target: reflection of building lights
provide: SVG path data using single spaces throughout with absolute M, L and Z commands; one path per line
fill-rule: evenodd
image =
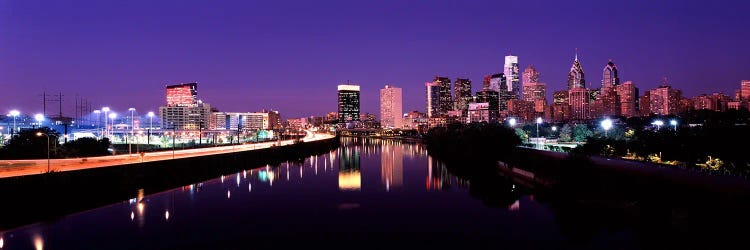
M 3 248 L 4 244 L 4 239 L 2 238 L 0 238 L 0 248 Z
M 138 203 L 137 207 L 138 211 L 138 215 L 141 216 L 143 215 L 144 211 L 144 205 L 145 207 L 144 203 Z
M 516 200 L 509 208 L 510 211 L 518 211 L 520 208 L 520 201 L 518 200 Z
M 37 235 L 35 235 L 34 238 L 34 245 L 36 250 L 42 250 L 43 248 L 43 240 L 41 236 Z
M 130 217 L 132 222 L 134 219 L 134 215 L 135 217 L 134 212 L 131 211 Z
M 231 191 L 228 190 L 227 193 L 227 199 L 230 199 L 231 197 Z
M 343 171 L 339 173 L 338 179 L 339 185 L 339 189 L 347 191 L 356 191 L 360 190 L 361 186 L 361 175 L 359 171 Z
M 143 199 L 144 195 L 144 189 L 139 189 L 137 192 L 137 202 L 139 202 Z
M 236 183 L 237 187 L 239 187 L 240 181 L 240 177 L 239 172 L 236 176 Z
M 248 186 L 248 191 L 251 192 L 252 190 L 252 186 L 250 183 Z
M 168 210 L 166 210 L 165 213 L 165 220 L 167 220 L 168 222 L 170 215 L 170 214 Z

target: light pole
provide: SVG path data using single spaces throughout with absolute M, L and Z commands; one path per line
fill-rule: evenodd
M 17 129 L 16 124 L 16 117 L 21 114 L 20 113 L 18 110 L 11 110 L 9 114 L 9 115 L 13 117 L 13 132 L 11 133 L 11 137 L 13 136 Z
M 37 132 L 37 134 L 35 135 L 40 136 L 45 135 L 47 138 L 47 173 L 51 172 L 50 171 L 50 139 L 48 134 L 47 133 Z
M 517 122 L 515 118 L 510 118 L 509 120 L 509 124 L 511 127 L 515 127 L 516 123 Z
M 152 125 L 154 114 L 154 112 L 148 112 L 148 116 L 150 120 L 149 127 L 147 135 L 147 143 L 149 146 L 150 149 L 150 130 L 152 129 Z
M 671 124 L 674 128 L 674 131 L 677 131 L 677 124 L 678 124 L 676 120 L 675 119 L 671 119 L 673 120 L 670 120 L 670 126 Z
M 608 130 L 612 128 L 613 124 L 612 120 L 608 118 L 607 118 L 601 122 L 601 125 L 605 131 L 605 137 L 607 137 L 607 134 Z
M 108 116 L 111 120 L 111 124 L 112 128 L 108 134 L 111 136 L 112 132 L 113 134 L 114 128 L 114 120 L 117 116 L 117 114 L 113 112 L 111 114 L 110 112 Z M 105 120 L 106 122 L 106 119 Z
M 134 111 L 137 109 L 133 108 L 130 108 L 127 110 L 131 112 L 131 126 L 130 137 L 134 136 L 133 135 L 134 125 Z M 132 139 L 134 138 L 129 138 L 128 142 L 129 150 L 129 155 L 133 154 L 132 153 Z
M 105 118 L 104 121 L 104 131 L 105 136 L 109 136 L 108 135 L 109 130 L 107 124 L 108 112 L 110 111 L 109 107 L 103 107 L 102 110 L 104 113 Z
M 97 120 L 96 124 L 97 132 L 100 128 L 100 117 L 101 111 L 99 110 L 94 110 L 93 113 L 97 115 Z
M 660 126 L 664 125 L 663 121 L 659 120 L 657 120 L 653 122 L 652 121 L 652 125 L 656 125 L 657 126 L 657 130 L 661 129 L 660 128 Z
M 539 134 L 539 123 L 540 125 L 543 121 L 541 117 L 537 117 L 536 121 L 536 125 L 537 141 L 538 141 L 540 137 Z

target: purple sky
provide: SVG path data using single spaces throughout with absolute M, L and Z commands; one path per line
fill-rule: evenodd
M 65 96 L 64 113 L 73 116 L 73 100 L 76 95 L 89 99 L 96 107 L 109 106 L 120 113 L 134 106 L 141 114 L 165 104 L 164 85 L 199 81 L 199 98 L 223 111 L 256 111 L 263 108 L 280 110 L 285 118 L 322 114 L 336 110 L 336 85 L 349 80 L 362 86 L 362 112 L 378 113 L 378 90 L 387 84 L 403 87 L 404 111 L 425 109 L 424 83 L 437 75 L 472 79 L 474 92 L 481 88 L 481 76 L 502 71 L 503 57 L 510 52 L 518 56 L 521 69 L 532 63 L 540 72 L 542 81 L 548 84 L 548 97 L 555 90 L 564 89 L 574 50 L 578 48 L 588 83 L 600 86 L 602 69 L 609 58 L 617 64 L 622 81 L 631 80 L 643 91 L 657 86 L 664 75 L 687 96 L 720 91 L 732 95 L 742 79 L 750 79 L 750 19 L 743 10 L 750 10 L 750 1 L 567 1 L 272 1 L 263 4 L 257 1 L 113 0 L 44 1 L 40 0 L 4 0 L 0 5 L 0 112 L 16 108 L 26 113 L 41 112 L 41 91 L 62 92 Z M 58 110 L 48 107 L 48 114 Z

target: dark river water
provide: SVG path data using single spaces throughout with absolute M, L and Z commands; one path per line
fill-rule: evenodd
M 132 199 L 64 217 L 55 221 L 34 224 L 0 233 L 0 249 L 286 249 L 290 248 L 309 249 L 399 249 L 403 248 L 458 249 L 520 248 L 525 249 L 618 249 L 637 248 L 637 242 L 631 229 L 612 229 L 596 231 L 584 237 L 572 237 L 570 230 L 562 226 L 557 212 L 518 185 L 511 182 L 503 183 L 494 190 L 503 199 L 491 200 L 470 192 L 471 183 L 452 176 L 439 161 L 429 157 L 423 145 L 389 140 L 342 138 L 342 147 L 325 154 L 309 157 L 302 163 L 289 163 L 252 169 L 150 195 L 141 195 L 146 191 L 135 191 Z

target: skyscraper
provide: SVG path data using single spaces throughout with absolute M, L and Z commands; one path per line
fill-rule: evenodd
M 574 88 L 580 88 L 584 89 L 586 88 L 585 83 L 584 72 L 581 65 L 576 52 L 575 58 L 568 75 L 568 89 L 571 90 Z
M 575 87 L 569 90 L 569 104 L 571 108 L 571 118 L 577 120 L 585 120 L 590 118 L 589 108 L 590 95 L 588 89 Z
M 500 92 L 508 92 L 507 87 L 507 82 L 506 84 L 507 79 L 503 73 L 498 73 L 500 74 L 492 74 L 489 79 L 489 89 L 493 90 L 499 93 Z
M 347 83 L 347 84 L 338 85 L 338 113 L 339 123 L 343 123 L 360 120 L 360 85 L 352 85 Z
M 206 129 L 210 127 L 211 113 L 210 105 L 199 100 L 197 96 L 197 83 L 182 84 L 166 86 L 166 99 L 167 105 L 159 108 L 159 115 L 162 119 L 163 127 L 167 129 L 190 130 L 195 130 Z
M 614 87 L 620 84 L 619 81 L 618 72 L 617 68 L 614 63 L 610 60 L 605 66 L 603 70 L 602 87 L 602 88 L 613 87 Z
M 620 100 L 620 108 L 622 116 L 629 117 L 638 116 L 637 107 L 639 97 L 638 94 L 638 90 L 635 86 L 631 81 L 627 81 L 620 85 L 615 88 Z
M 677 114 L 679 109 L 679 102 L 681 98 L 681 91 L 672 88 L 668 85 L 664 85 L 649 91 L 650 95 L 649 102 L 650 113 L 655 114 L 662 115 L 666 115 Z
M 439 108 L 441 115 L 446 115 L 448 111 L 453 110 L 453 105 L 451 91 L 451 80 L 445 77 L 436 76 L 433 81 L 434 82 L 438 83 L 440 88 L 439 93 L 439 97 L 440 101 L 439 104 Z
M 395 128 L 399 129 L 403 128 L 402 118 L 403 114 L 402 109 L 402 89 L 388 85 L 386 87 L 380 90 L 380 102 L 381 124 L 381 128 Z
M 487 103 L 488 116 L 489 122 L 497 122 L 499 115 L 499 109 L 500 103 L 499 96 L 498 92 L 491 89 L 484 89 L 476 93 L 477 98 L 476 99 L 476 103 Z M 507 102 L 506 105 L 506 110 L 507 108 Z
M 454 110 L 461 110 L 463 115 L 466 115 L 466 110 L 468 110 L 468 104 L 472 101 L 471 82 L 469 79 L 465 79 L 457 78 L 454 84 Z
M 505 57 L 504 70 L 504 74 L 507 80 L 507 91 L 512 95 L 513 99 L 519 99 L 521 95 L 521 92 L 519 79 L 519 75 L 518 56 L 509 55 Z
M 750 80 L 742 80 L 741 83 L 740 95 L 743 101 L 750 101 Z
M 440 111 L 440 84 L 437 82 L 425 82 L 426 90 L 426 111 L 428 118 L 440 116 L 442 115 Z

